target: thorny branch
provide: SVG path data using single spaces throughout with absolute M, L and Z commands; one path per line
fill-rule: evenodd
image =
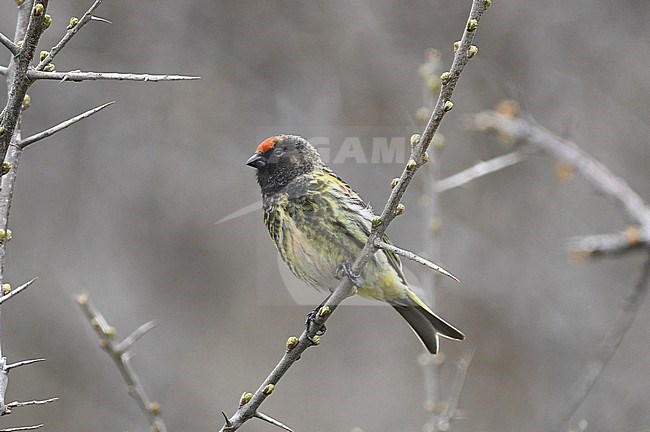
M 473 0 L 468 20 L 449 72 L 444 78 L 439 96 L 429 121 L 422 135 L 412 150 L 411 157 L 391 193 L 387 203 L 380 216 L 373 219 L 373 229 L 360 255 L 351 267 L 352 274 L 358 274 L 378 250 L 376 242 L 381 240 L 388 226 L 398 214 L 397 208 L 416 171 L 428 160 L 427 150 L 445 114 L 453 108 L 451 97 L 466 64 L 477 50 L 472 44 L 481 17 L 490 3 L 490 0 Z M 298 339 L 292 337 L 288 340 L 286 353 L 257 390 L 246 400 L 242 400 L 239 408 L 220 430 L 224 432 L 231 432 L 237 430 L 247 421 L 255 416 L 259 407 L 272 392 L 279 381 L 289 369 L 300 357 L 305 350 L 320 340 L 316 335 L 331 314 L 341 302 L 352 294 L 354 286 L 349 278 L 344 278 L 321 309 L 309 331 L 305 330 Z
M 77 122 L 89 117 L 94 114 L 111 105 L 116 102 L 112 101 L 92 109 L 41 132 L 21 140 L 15 144 L 20 148 L 24 148 L 29 145 L 48 137 L 72 125 Z
M 87 293 L 83 293 L 75 298 L 100 339 L 100 346 L 108 353 L 120 372 L 127 386 L 129 395 L 133 397 L 149 421 L 152 432 L 166 432 L 166 428 L 161 416 L 161 408 L 159 403 L 151 401 L 130 362 L 131 355 L 130 350 L 133 344 L 149 330 L 155 327 L 154 322 L 149 322 L 137 329 L 123 341 L 119 343 L 114 342 L 116 334 L 115 328 L 109 325 L 103 316 L 90 301 Z
M 50 79 L 76 81 L 106 79 L 114 80 L 161 81 L 189 80 L 199 78 L 174 75 L 157 75 L 124 73 L 66 72 L 54 72 L 53 59 L 80 30 L 91 20 L 110 22 L 92 15 L 95 9 L 101 4 L 102 0 L 95 0 L 80 20 L 72 19 L 65 35 L 48 53 L 41 53 L 42 57 L 36 67 L 31 66 L 35 58 L 36 48 L 42 34 L 49 26 L 52 20 L 47 13 L 48 0 L 25 0 L 16 2 L 18 6 L 17 24 L 13 41 L 0 32 L 0 41 L 12 54 L 12 58 L 8 66 L 0 66 L 0 75 L 6 77 L 8 92 L 7 103 L 0 114 L 0 161 L 3 161 L 0 188 L 0 286 L 4 287 L 3 283 L 6 260 L 6 246 L 11 237 L 8 222 L 13 196 L 17 170 L 24 147 L 49 136 L 103 109 L 107 104 L 96 108 L 23 140 L 21 136 L 20 124 L 28 89 L 37 79 Z M 11 368 L 33 363 L 33 361 L 18 362 L 7 366 L 7 359 L 3 356 L 0 344 L 0 414 L 7 414 L 13 405 L 4 403 L 8 380 L 7 373 Z M 125 350 L 120 357 L 123 363 L 123 376 L 133 375 L 128 360 L 127 350 L 136 339 L 141 336 L 144 330 L 127 339 L 120 348 Z M 164 432 L 164 425 L 158 417 L 159 406 L 148 402 L 145 408 L 149 412 L 152 428 L 159 432 Z M 26 289 L 33 280 L 0 297 L 0 304 Z M 33 430 L 43 425 L 18 427 L 5 430 Z M 15 407 L 25 405 L 25 403 L 13 403 Z M 141 399 L 145 393 L 133 396 Z M 26 404 L 35 404 L 40 401 L 34 401 Z M 140 387 L 136 376 L 135 383 Z
M 122 73 L 94 72 L 71 71 L 63 72 L 51 72 L 32 70 L 27 71 L 28 78 L 32 80 L 39 80 L 44 79 L 64 81 L 79 82 L 89 80 L 106 80 L 129 81 L 157 82 L 166 81 L 173 81 L 196 80 L 201 78 L 197 76 L 168 75 L 170 74 L 160 75 L 144 74 Z
M 71 38 L 75 36 L 77 32 L 81 30 L 86 23 L 91 20 L 93 11 L 102 3 L 102 0 L 96 0 L 78 21 L 73 26 L 74 18 L 70 23 L 69 27 L 66 33 L 63 37 L 49 52 L 40 62 L 35 69 L 37 71 L 42 71 L 46 66 L 52 62 L 54 58 L 65 46 Z
M 650 210 L 639 195 L 630 187 L 624 179 L 616 176 L 606 167 L 578 147 L 576 143 L 559 137 L 548 130 L 521 118 L 504 116 L 492 111 L 488 111 L 471 116 L 471 126 L 478 130 L 491 130 L 511 136 L 536 147 L 577 170 L 600 192 L 611 199 L 620 203 L 628 216 L 639 225 L 639 238 L 631 237 L 630 248 L 636 248 L 639 242 L 650 248 Z
M 644 265 L 641 277 L 624 302 L 616 320 L 578 379 L 575 389 L 560 416 L 556 430 L 561 431 L 585 400 L 589 392 L 615 352 L 631 325 L 647 293 L 650 276 L 650 210 L 640 196 L 621 178 L 616 176 L 607 168 L 578 147 L 576 143 L 561 138 L 544 128 L 520 118 L 504 116 L 492 111 L 477 114 L 471 117 L 471 126 L 478 130 L 491 130 L 508 135 L 540 149 L 577 170 L 600 192 L 611 199 L 620 203 L 628 216 L 637 223 L 638 227 L 630 227 L 620 234 L 590 236 L 573 241 L 580 248 L 575 252 L 579 257 L 603 254 L 617 254 L 643 248 L 648 252 L 648 259 Z

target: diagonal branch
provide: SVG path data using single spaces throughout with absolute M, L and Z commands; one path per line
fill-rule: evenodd
M 0 133 L 0 161 L 4 160 L 22 110 L 22 104 L 29 87 L 33 81 L 27 76 L 27 72 L 33 59 L 37 43 L 46 27 L 44 23 L 48 0 L 40 0 L 35 2 L 29 14 L 29 18 L 20 52 L 12 59 L 13 69 L 13 79 L 11 80 L 7 103 L 0 116 L 0 126 L 2 133 Z M 21 8 L 21 15 L 27 16 L 26 10 Z M 29 6 L 29 2 L 25 2 L 22 7 Z M 17 29 L 17 33 L 22 33 L 21 29 Z
M 432 262 L 412 252 L 408 251 L 387 243 L 383 241 L 376 241 L 375 245 L 381 249 L 391 252 L 404 257 L 408 259 L 430 268 L 433 270 L 451 278 L 457 282 L 460 282 L 458 278 L 443 268 Z
M 556 430 L 560 431 L 578 409 L 586 398 L 591 389 L 617 349 L 634 320 L 641 305 L 648 291 L 648 286 L 650 279 L 650 250 L 643 268 L 642 274 L 623 304 L 616 320 L 592 358 L 584 369 L 576 384 L 568 402 L 564 406 L 564 410 L 560 416 Z
M 166 432 L 166 427 L 160 415 L 161 408 L 159 403 L 151 401 L 130 362 L 131 354 L 128 350 L 136 340 L 153 327 L 153 321 L 142 326 L 120 344 L 113 341 L 116 335 L 115 328 L 109 325 L 103 316 L 90 301 L 87 293 L 82 293 L 75 298 L 100 339 L 100 345 L 109 355 L 117 367 L 127 386 L 129 395 L 133 397 L 137 404 L 148 419 L 152 432 Z
M 95 0 L 95 1 L 82 17 L 76 24 L 71 26 L 63 37 L 50 51 L 45 58 L 42 59 L 35 69 L 38 71 L 42 71 L 46 66 L 52 62 L 54 58 L 65 46 L 81 29 L 86 23 L 92 19 L 92 13 L 102 2 L 102 0 Z
M 17 143 L 16 146 L 23 148 L 31 144 L 48 137 L 90 116 L 115 103 L 113 100 L 83 113 L 46 130 L 26 138 Z
M 473 0 L 469 18 L 453 60 L 451 69 L 443 82 L 437 102 L 422 136 L 412 150 L 411 156 L 391 194 L 381 216 L 373 218 L 373 228 L 361 253 L 352 266 L 351 273 L 358 275 L 378 249 L 375 242 L 382 239 L 386 229 L 398 214 L 397 208 L 416 171 L 427 162 L 426 152 L 445 114 L 453 108 L 451 97 L 461 74 L 470 58 L 470 49 L 481 17 L 490 3 L 485 0 Z M 277 383 L 300 357 L 303 352 L 319 340 L 316 335 L 331 314 L 344 299 L 351 295 L 354 288 L 350 278 L 344 278 L 323 306 L 314 321 L 314 325 L 302 333 L 296 344 L 294 340 L 290 339 L 287 352 L 253 395 L 248 402 L 242 405 L 222 428 L 222 432 L 232 432 L 238 429 L 247 421 L 254 417 L 259 407 L 271 392 L 264 391 Z M 475 46 L 471 51 L 476 51 Z
M 23 366 L 28 365 L 39 362 L 45 361 L 47 359 L 43 358 L 38 358 L 34 359 L 30 359 L 9 364 L 4 367 L 5 372 L 6 371 Z
M 1 304 L 18 294 L 26 289 L 34 282 L 39 278 L 34 278 L 29 281 L 14 289 L 7 294 L 0 297 L 0 304 Z
M 521 118 L 507 117 L 492 111 L 487 111 L 471 116 L 472 127 L 478 130 L 493 130 L 524 141 L 546 152 L 557 159 L 566 163 L 573 167 L 578 171 L 599 191 L 612 199 L 621 203 L 629 217 L 643 227 L 650 227 L 650 211 L 641 198 L 622 178 L 616 176 L 607 168 L 581 149 L 573 142 L 562 138 L 542 127 L 531 123 Z
M 43 71 L 29 70 L 26 75 L 32 80 L 48 79 L 53 80 L 78 82 L 90 80 L 107 80 L 130 81 L 158 82 L 165 81 L 197 80 L 201 77 L 195 76 L 173 75 L 161 75 L 124 73 L 94 72 L 68 71 L 66 72 L 47 72 Z
M 289 432 L 293 432 L 293 430 L 284 424 L 273 418 L 269 416 L 258 411 L 254 416 L 254 417 L 267 422 L 271 424 Z
M 474 180 L 489 174 L 503 169 L 516 164 L 525 159 L 526 156 L 522 152 L 517 151 L 505 154 L 486 161 L 481 161 L 471 167 L 439 181 L 435 185 L 437 192 L 444 192 L 467 184 Z
M 20 51 L 20 47 L 13 42 L 13 41 L 1 32 L 0 33 L 0 41 L 14 56 L 18 55 Z
M 44 426 L 44 424 L 37 424 L 39 425 L 28 426 L 24 426 L 16 427 L 12 428 L 0 429 L 0 432 L 15 432 L 31 430 L 35 430 L 40 428 Z

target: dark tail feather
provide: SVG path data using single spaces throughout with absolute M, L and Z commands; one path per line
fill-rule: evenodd
M 419 306 L 415 306 L 421 314 L 425 315 L 428 320 L 432 323 L 438 333 L 442 336 L 450 339 L 459 340 L 465 340 L 465 335 L 460 331 L 436 315 L 430 312 Z
M 438 352 L 439 340 L 438 334 L 451 339 L 464 340 L 464 334 L 434 314 L 419 306 L 409 306 L 393 305 L 394 309 L 406 320 L 425 346 L 430 353 L 435 354 Z
M 431 354 L 438 354 L 439 338 L 433 323 L 414 306 L 403 306 L 393 305 L 394 309 L 406 320 L 426 348 Z

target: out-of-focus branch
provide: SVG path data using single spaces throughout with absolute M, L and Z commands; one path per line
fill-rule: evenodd
M 473 0 L 468 20 L 449 72 L 444 74 L 441 90 L 437 101 L 428 123 L 421 137 L 411 137 L 415 144 L 412 149 L 411 156 L 394 188 L 380 216 L 373 218 L 371 233 L 359 256 L 350 269 L 351 274 L 359 274 L 364 267 L 379 248 L 375 243 L 382 239 L 388 226 L 401 211 L 396 210 L 416 171 L 428 161 L 427 150 L 445 114 L 453 108 L 451 97 L 465 66 L 477 49 L 472 43 L 481 18 L 491 0 Z M 322 307 L 314 320 L 314 325 L 304 331 L 298 339 L 290 338 L 287 344 L 287 351 L 280 361 L 258 389 L 247 400 L 243 402 L 233 416 L 228 419 L 221 429 L 222 432 L 232 432 L 238 429 L 247 421 L 256 416 L 259 407 L 272 392 L 279 381 L 289 369 L 300 357 L 305 350 L 319 340 L 316 335 L 331 314 L 344 299 L 350 296 L 354 288 L 351 278 L 345 277 Z
M 447 401 L 442 408 L 442 412 L 436 416 L 437 426 L 438 430 L 443 431 L 448 431 L 452 421 L 460 418 L 460 411 L 458 407 L 467 376 L 468 371 L 472 361 L 475 352 L 475 348 L 467 348 L 463 357 L 461 357 L 457 364 L 457 372 Z
M 112 101 L 92 109 L 52 127 L 46 130 L 26 138 L 17 143 L 16 146 L 23 148 L 33 143 L 48 137 L 94 114 L 111 105 L 116 102 Z
M 573 142 L 562 138 L 542 127 L 521 118 L 503 116 L 493 111 L 488 111 L 471 116 L 471 126 L 478 130 L 491 130 L 514 137 L 538 148 L 577 170 L 600 192 L 612 199 L 622 204 L 625 211 L 643 230 L 643 241 L 650 239 L 650 210 L 638 194 L 621 178 L 616 176 L 607 168 L 581 149 Z
M 171 75 L 166 74 L 162 75 L 148 74 L 119 73 L 103 72 L 86 72 L 78 71 L 56 72 L 50 72 L 33 70 L 29 70 L 26 75 L 32 80 L 40 80 L 45 79 L 63 81 L 80 82 L 90 80 L 106 80 L 129 81 L 157 82 L 166 81 L 173 81 L 196 80 L 201 78 L 197 76 Z
M 81 29 L 86 23 L 92 19 L 92 14 L 97 7 L 102 3 L 102 0 L 96 0 L 84 14 L 81 19 L 72 18 L 67 31 L 63 37 L 49 52 L 40 62 L 36 67 L 35 70 L 42 71 L 46 66 L 52 62 L 54 58 L 65 46 Z
M 618 233 L 600 234 L 574 238 L 569 240 L 568 244 L 572 251 L 572 256 L 578 261 L 591 256 L 614 256 L 647 246 L 647 240 L 643 241 L 642 237 L 643 233 L 638 226 L 630 226 L 623 231 Z
M 100 339 L 100 346 L 108 353 L 120 372 L 127 386 L 129 395 L 133 397 L 149 421 L 152 432 L 166 432 L 166 428 L 161 416 L 161 408 L 159 403 L 151 401 L 130 362 L 131 355 L 130 350 L 134 342 L 155 326 L 152 322 L 147 323 L 136 330 L 122 342 L 118 343 L 114 342 L 116 335 L 116 329 L 109 325 L 103 316 L 90 301 L 87 293 L 82 293 L 75 298 Z
M 469 168 L 439 181 L 435 185 L 435 189 L 439 192 L 443 192 L 466 185 L 472 181 L 489 174 L 503 169 L 516 164 L 525 159 L 525 154 L 518 151 L 505 154 L 486 161 L 481 161 Z
M 648 291 L 648 286 L 650 279 L 650 251 L 648 251 L 648 258 L 643 268 L 640 278 L 621 306 L 618 317 L 599 347 L 587 364 L 578 380 L 574 389 L 571 393 L 569 401 L 564 406 L 564 410 L 560 416 L 556 430 L 560 432 L 585 400 L 589 392 L 617 349 L 634 320 L 641 305 Z
M 547 153 L 577 170 L 600 192 L 611 199 L 620 203 L 628 216 L 640 226 L 627 228 L 621 235 L 602 235 L 586 237 L 575 241 L 574 257 L 581 258 L 588 256 L 607 254 L 618 254 L 635 249 L 644 248 L 649 252 L 648 260 L 644 266 L 641 277 L 622 306 L 617 319 L 601 344 L 600 348 L 595 352 L 577 381 L 576 388 L 570 395 L 570 400 L 565 404 L 556 429 L 561 431 L 586 398 L 589 392 L 618 347 L 631 325 L 647 292 L 650 278 L 650 210 L 638 194 L 621 178 L 616 176 L 606 167 L 598 162 L 572 142 L 559 137 L 542 127 L 520 118 L 505 116 L 493 111 L 488 111 L 471 116 L 471 126 L 478 130 L 490 130 L 522 141 Z

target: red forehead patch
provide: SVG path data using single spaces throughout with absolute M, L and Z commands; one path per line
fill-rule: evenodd
M 277 140 L 277 136 L 273 136 L 268 138 L 261 142 L 257 148 L 257 153 L 263 153 L 275 147 Z

